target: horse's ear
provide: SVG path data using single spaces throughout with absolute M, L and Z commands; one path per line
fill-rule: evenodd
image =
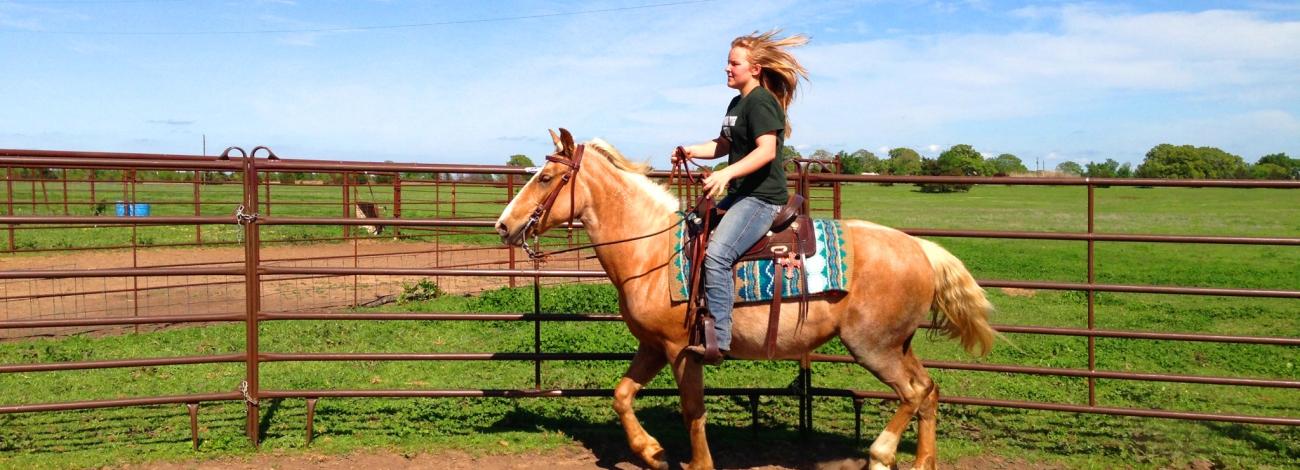
M 555 154 L 560 155 L 564 155 L 564 147 L 562 143 L 561 138 L 554 130 L 548 129 L 548 131 L 552 137 L 553 143 L 555 146 Z
M 560 154 L 567 156 L 574 156 L 575 144 L 572 135 L 566 128 L 560 128 L 560 141 L 563 146 L 563 152 Z

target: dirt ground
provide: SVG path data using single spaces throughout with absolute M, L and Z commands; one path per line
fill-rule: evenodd
M 174 276 L 0 280 L 0 320 L 39 320 L 197 314 L 243 313 L 245 284 L 242 276 Z M 259 253 L 264 266 L 342 268 L 477 268 L 498 269 L 510 267 L 510 252 L 502 248 L 444 244 L 366 240 L 354 243 L 267 246 Z M 319 276 L 287 275 L 263 277 L 261 285 L 262 311 L 293 311 L 345 307 L 400 293 L 404 284 L 414 284 L 421 276 Z M 189 247 L 43 254 L 39 256 L 0 257 L 0 271 L 42 269 L 74 270 L 140 267 L 239 267 L 244 265 L 243 247 Z M 470 293 L 510 284 L 507 277 L 430 277 L 445 293 Z M 103 330 L 103 327 L 0 329 L 0 338 L 48 336 Z M 560 259 L 547 263 L 546 269 L 600 269 L 594 260 L 580 261 Z M 516 268 L 524 269 L 532 267 L 526 257 L 516 251 Z M 516 285 L 527 285 L 531 279 L 519 278 Z
M 245 459 L 226 459 L 201 462 L 174 462 L 114 467 L 123 470 L 252 470 L 270 469 L 283 470 L 318 469 L 324 470 L 436 469 L 462 470 L 475 469 L 532 469 L 565 470 L 608 469 L 630 470 L 644 467 L 625 458 L 611 460 L 600 458 L 589 449 L 577 445 L 553 451 L 515 455 L 495 455 L 479 456 L 453 451 L 433 453 L 404 454 L 385 451 L 371 451 L 338 456 L 315 454 L 297 454 L 291 455 L 268 453 Z M 992 456 L 962 458 L 955 461 L 941 463 L 943 468 L 961 470 L 997 470 L 1001 469 L 1054 470 L 1067 467 Z M 766 465 L 735 467 L 726 467 L 729 456 L 715 454 L 714 459 L 719 468 L 742 468 L 767 470 L 790 469 L 840 470 L 865 468 L 865 458 L 820 460 L 815 456 L 808 456 L 805 461 L 788 462 L 783 465 Z M 898 465 L 899 470 L 911 470 L 910 461 Z

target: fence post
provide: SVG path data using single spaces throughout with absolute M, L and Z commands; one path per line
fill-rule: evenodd
M 65 216 L 70 215 L 69 211 L 68 194 L 67 168 L 61 169 L 62 193 L 63 211 Z
M 14 216 L 13 197 L 13 167 L 6 166 L 6 199 L 7 215 Z M 13 223 L 8 224 L 8 251 L 12 253 L 16 251 L 15 236 L 15 228 Z
M 268 176 L 263 182 L 259 177 L 259 181 L 264 187 L 264 193 L 265 215 L 270 216 L 272 213 L 272 201 L 271 192 L 272 180 L 271 175 L 268 171 Z M 254 208 L 255 211 L 260 213 L 263 209 Z
M 1087 296 L 1087 326 L 1090 331 L 1095 329 L 1094 305 L 1095 297 L 1095 278 L 1094 241 L 1091 237 L 1094 233 L 1094 211 L 1095 207 L 1094 186 L 1090 180 L 1087 180 L 1087 232 L 1090 237 L 1087 241 L 1087 281 L 1088 285 Z M 1096 372 L 1095 336 L 1088 335 L 1088 371 Z M 1089 406 L 1097 406 L 1095 387 L 1095 379 L 1092 375 L 1087 378 L 1088 388 L 1088 396 Z
M 129 171 L 124 170 L 124 179 L 129 175 L 129 196 L 123 198 L 129 209 L 128 215 L 133 217 L 139 215 L 135 213 L 136 211 L 136 187 L 138 179 L 136 169 L 130 169 Z M 132 308 L 134 317 L 139 317 L 140 301 L 139 276 L 132 276 Z M 132 268 L 138 268 L 138 225 L 132 223 L 131 230 Z M 140 333 L 140 325 L 136 323 L 133 327 L 135 333 Z M 124 180 L 124 192 L 128 189 Z
M 201 174 L 199 170 L 195 170 L 193 173 L 193 193 L 194 215 L 197 216 L 201 216 L 201 205 L 200 184 Z M 200 224 L 195 224 L 196 236 L 196 244 L 203 245 L 202 234 L 202 229 Z
M 393 194 L 392 198 L 393 204 L 393 210 L 392 217 L 396 219 L 401 219 L 401 172 L 395 172 L 393 180 Z M 401 238 L 401 225 L 397 225 L 393 226 L 394 236 L 399 239 Z
M 240 221 L 244 232 L 245 253 L 246 363 L 245 385 L 240 388 L 245 392 L 246 415 L 246 433 L 255 448 L 259 445 L 259 377 L 258 316 L 260 308 L 260 281 L 258 270 L 260 263 L 260 236 L 259 223 L 256 217 Z M 243 191 L 244 207 L 255 215 L 258 204 L 258 178 L 254 155 L 245 155 L 244 160 L 244 180 Z
M 85 170 L 89 173 L 90 199 L 91 204 L 95 204 L 98 202 L 96 196 L 96 182 L 98 170 L 93 168 Z
M 837 179 L 832 183 L 833 191 L 833 218 L 837 220 L 841 219 L 841 182 Z M 834 162 L 834 172 L 833 174 L 837 176 L 843 173 L 842 161 L 840 155 L 836 154 Z
M 342 188 L 343 212 L 342 216 L 345 218 L 353 218 L 353 213 L 351 210 L 351 199 L 350 186 L 351 172 L 342 172 Z M 346 225 L 342 227 L 344 240 L 348 240 L 351 233 L 350 226 Z
M 445 173 L 434 173 L 434 210 L 435 218 L 443 218 L 442 210 L 441 183 L 442 178 Z M 441 267 L 441 256 L 442 252 L 440 243 L 441 239 L 442 229 L 435 227 L 433 232 L 435 267 Z M 441 285 L 441 276 L 435 276 L 434 282 Z

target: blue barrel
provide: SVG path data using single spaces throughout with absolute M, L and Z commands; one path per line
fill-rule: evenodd
M 116 212 L 116 216 L 122 217 L 131 215 L 131 204 L 126 203 L 121 201 L 117 201 L 115 208 Z
M 145 217 L 150 216 L 150 203 L 136 203 L 132 205 L 131 216 L 143 216 Z

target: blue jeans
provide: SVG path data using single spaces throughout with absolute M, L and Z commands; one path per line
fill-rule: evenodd
M 718 348 L 722 350 L 730 350 L 732 318 L 735 290 L 732 269 L 737 259 L 765 235 L 781 206 L 767 203 L 753 197 L 742 197 L 736 200 L 729 196 L 718 205 L 728 210 L 711 236 L 703 264 L 704 276 L 705 303 L 710 313 L 714 317 Z

